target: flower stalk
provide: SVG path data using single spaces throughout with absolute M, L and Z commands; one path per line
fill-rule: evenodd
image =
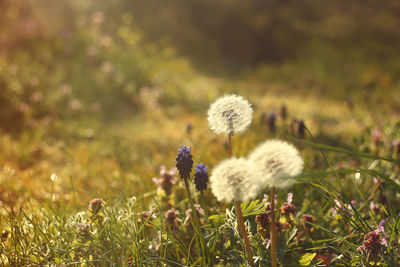
M 245 244 L 245 246 L 247 257 L 248 262 L 251 267 L 255 267 L 255 264 L 253 259 L 253 255 L 247 234 L 246 228 L 244 223 L 244 219 L 242 214 L 240 202 L 236 202 L 235 205 L 236 214 L 239 231 L 240 235 L 241 234 Z M 228 137 L 228 149 L 229 157 L 232 157 L 232 143 L 231 138 L 233 134 L 229 134 Z
M 200 240 L 201 249 L 204 262 L 205 266 L 207 266 L 206 261 L 206 246 L 205 241 L 203 235 L 201 231 L 201 228 L 198 216 L 197 217 L 197 212 L 194 205 L 193 199 L 190 192 L 189 184 L 188 179 L 184 178 L 185 188 L 187 193 L 190 206 L 192 210 L 192 215 L 194 218 L 194 223 L 193 227 L 197 236 Z
M 275 189 L 273 186 L 271 189 L 271 214 L 270 227 L 271 247 L 271 259 L 272 267 L 276 267 L 278 266 L 277 253 L 277 235 L 275 217 Z
M 244 223 L 243 214 L 242 216 L 241 206 L 240 202 L 236 202 L 235 205 L 236 214 L 238 225 L 239 231 L 242 236 L 243 240 L 244 240 L 246 252 L 247 254 L 247 259 L 249 263 L 250 266 L 254 267 L 256 266 L 253 259 L 253 254 L 250 245 L 249 240 L 247 234 L 246 228 Z

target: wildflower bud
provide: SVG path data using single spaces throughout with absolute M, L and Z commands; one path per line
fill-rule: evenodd
M 138 226 L 140 227 L 142 223 L 146 222 L 147 220 L 148 222 L 150 221 L 154 218 L 156 218 L 155 214 L 154 213 L 154 209 L 150 210 L 152 211 L 143 211 L 141 212 L 139 217 L 138 220 Z M 148 226 L 150 226 L 149 222 L 147 225 Z
M 313 223 L 314 221 L 314 216 L 313 216 L 310 214 L 304 214 L 302 218 L 304 222 L 306 222 Z
M 187 122 L 186 125 L 186 134 L 189 135 L 191 134 L 193 127 L 192 123 L 191 122 Z
M 168 210 L 165 216 L 164 224 L 164 228 L 169 229 L 170 229 L 175 232 L 176 231 L 178 230 L 179 226 L 179 218 L 178 220 L 179 211 L 177 211 L 173 208 L 169 210 Z
M 5 230 L 3 230 L 1 236 L 1 241 L 4 242 L 6 241 L 9 235 L 9 231 Z
M 372 200 L 370 203 L 370 208 L 373 212 L 377 214 L 380 213 L 380 209 L 378 205 L 376 205 Z
M 90 201 L 89 208 L 90 213 L 91 211 L 92 216 L 96 216 L 99 213 L 106 203 L 101 199 L 94 199 Z
M 298 123 L 298 134 L 302 139 L 305 135 L 305 124 L 303 120 L 300 120 Z
M 199 191 L 208 189 L 207 188 L 207 186 L 209 179 L 207 170 L 208 168 L 202 163 L 198 164 L 197 163 L 197 168 L 195 168 L 194 182 L 197 190 Z
M 285 104 L 282 104 L 280 111 L 280 113 L 282 120 L 286 120 L 286 119 L 288 115 L 287 108 Z
M 200 207 L 201 206 L 197 204 L 193 205 L 195 206 L 197 216 L 202 224 L 204 221 L 199 218 L 204 218 L 204 210 Z M 190 225 L 192 224 L 193 212 L 191 208 L 190 208 L 185 212 L 186 214 L 186 218 L 184 223 Z
M 88 238 L 91 236 L 90 231 L 90 225 L 88 224 L 80 224 L 78 228 L 78 232 L 81 237 Z
M 177 182 L 176 172 L 176 168 L 173 168 L 168 171 L 166 170 L 165 166 L 161 166 L 160 171 L 160 178 L 158 178 L 154 177 L 153 180 L 158 186 L 159 188 L 163 189 L 165 193 L 167 196 L 171 194 L 173 185 Z
M 295 214 L 293 213 L 295 213 L 295 209 L 294 205 L 293 205 L 289 203 L 284 203 L 281 207 L 281 213 L 285 215 Z
M 351 97 L 347 97 L 345 101 L 346 101 L 347 106 L 349 110 L 352 110 L 354 108 L 354 104 L 352 99 Z
M 400 160 L 400 140 L 393 140 L 392 145 L 395 156 L 399 157 Z
M 176 166 L 182 179 L 189 179 L 193 164 L 192 156 L 190 152 L 191 151 L 191 147 L 186 148 L 188 147 L 182 145 L 178 151 L 179 152 L 177 157 L 176 158 Z
M 373 143 L 373 146 L 374 144 L 375 148 L 377 148 L 381 142 L 382 133 L 381 130 L 377 129 L 375 129 L 371 131 L 371 135 Z
M 268 125 L 271 132 L 275 132 L 276 128 L 276 116 L 275 112 L 271 112 L 268 117 Z
M 268 117 L 266 112 L 264 111 L 263 111 L 260 117 L 260 124 L 263 125 L 267 122 L 267 117 Z

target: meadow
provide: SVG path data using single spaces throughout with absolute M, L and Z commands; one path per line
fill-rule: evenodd
M 377 9 L 369 28 L 356 23 L 344 14 L 339 21 L 330 22 L 327 32 L 322 32 L 318 25 L 312 29 L 284 13 L 297 14 L 296 4 L 286 3 L 270 7 L 277 11 L 275 23 L 282 23 L 285 37 L 271 30 L 272 40 L 264 51 L 253 44 L 263 40 L 256 31 L 268 24 L 259 13 L 253 15 L 262 26 L 253 28 L 255 39 L 241 45 L 247 48 L 240 56 L 234 56 L 241 50 L 233 44 L 219 51 L 213 48 L 230 43 L 208 29 L 209 25 L 203 21 L 197 36 L 190 19 L 181 32 L 187 42 L 176 43 L 177 25 L 171 21 L 169 36 L 160 36 L 162 23 L 155 25 L 139 12 L 160 3 L 154 0 L 149 5 L 121 0 L 115 5 L 93 1 L 73 1 L 25 0 L 20 2 L 1 1 L 0 36 L 0 225 L 1 232 L 0 261 L 3 266 L 248 266 L 273 266 L 271 225 L 276 225 L 276 249 L 279 266 L 400 266 L 399 236 L 400 120 L 400 70 L 396 16 L 384 9 Z M 217 165 L 232 157 L 247 157 L 260 143 L 272 139 L 284 140 L 294 146 L 304 162 L 303 170 L 292 178 L 293 185 L 271 193 L 271 186 L 257 185 L 257 195 L 240 202 L 218 201 L 210 182 L 205 190 L 197 190 L 194 177 L 200 173 L 198 164 L 204 163 L 211 181 Z M 219 98 L 233 94 L 241 96 L 249 102 L 253 111 L 248 129 L 232 136 L 218 135 L 210 128 L 207 114 L 211 104 Z M 176 9 L 177 1 L 171 1 L 171 5 L 153 12 L 157 22 L 167 22 L 164 17 L 182 16 L 188 10 L 207 10 L 207 4 Z M 193 162 L 187 177 L 175 169 L 180 146 L 190 147 Z M 236 14 L 233 1 L 222 1 L 215 12 L 234 14 L 246 26 L 248 13 Z M 347 27 L 346 22 L 361 30 L 362 46 L 337 33 Z M 289 37 L 303 36 L 296 55 L 288 52 L 292 41 Z M 253 257 L 249 258 L 249 251 L 240 224 L 239 209 L 242 214 Z M 359 12 L 370 12 L 374 6 L 372 2 Z M 231 21 L 223 22 L 214 18 L 216 24 L 223 28 Z M 292 35 L 291 20 L 299 31 Z M 302 31 L 313 32 L 313 37 L 304 37 Z M 268 60 L 270 50 L 279 57 Z M 197 43 L 203 40 L 205 53 Z M 217 37 L 212 44 L 206 36 Z M 321 11 L 322 7 L 316 3 L 314 9 Z M 386 23 L 378 23 L 384 14 Z M 383 31 L 374 35 L 374 27 Z M 385 33 L 392 38 L 388 45 Z M 391 9 L 399 7 L 394 0 Z M 242 12 L 256 12 L 250 8 Z

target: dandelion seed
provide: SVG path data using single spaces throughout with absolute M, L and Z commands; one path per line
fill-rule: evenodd
M 303 166 L 303 161 L 299 154 L 299 151 L 292 145 L 286 142 L 278 140 L 268 140 L 257 147 L 249 156 L 249 160 L 255 163 L 258 173 L 258 179 L 257 184 L 271 187 L 282 188 L 288 187 L 294 184 L 295 180 L 293 177 L 301 173 Z
M 210 178 L 211 185 L 211 189 L 213 193 L 219 201 L 232 202 L 243 202 L 255 198 L 259 190 L 260 186 L 254 181 L 255 175 L 255 167 L 253 163 L 242 158 L 236 158 L 235 157 L 222 161 L 219 165 L 215 167 Z
M 234 95 L 230 95 L 219 98 L 213 103 L 210 106 L 208 112 L 208 121 L 211 129 L 217 134 L 234 135 L 232 134 L 244 132 L 249 126 L 252 120 L 253 110 L 250 103 L 241 96 Z

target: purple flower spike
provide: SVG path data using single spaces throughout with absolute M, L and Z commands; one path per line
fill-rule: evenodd
M 176 166 L 178 170 L 181 177 L 181 178 L 185 179 L 189 179 L 193 164 L 192 156 L 190 152 L 191 152 L 191 147 L 187 147 L 183 145 L 182 145 L 178 151 L 178 155 L 176 158 Z
M 199 163 L 201 164 L 197 164 L 197 168 L 195 168 L 195 172 L 194 181 L 196 188 L 199 191 L 208 189 L 207 188 L 207 184 L 209 180 L 207 169 L 209 169 L 203 164 L 205 163 Z

